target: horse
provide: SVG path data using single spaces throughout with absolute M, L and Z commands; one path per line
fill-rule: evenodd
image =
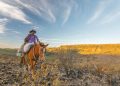
M 35 74 L 35 66 L 36 66 L 38 60 L 40 60 L 40 61 L 45 61 L 45 51 L 47 46 L 48 46 L 48 44 L 46 45 L 42 43 L 39 43 L 32 46 L 31 49 L 28 51 L 28 53 L 27 52 L 25 58 L 23 58 L 23 62 L 25 65 L 27 65 L 27 68 L 30 69 L 31 72 L 32 72 L 32 77 L 34 77 Z M 28 61 L 26 62 L 26 60 L 25 59 L 27 59 Z M 29 66 L 29 67 L 28 67 Z

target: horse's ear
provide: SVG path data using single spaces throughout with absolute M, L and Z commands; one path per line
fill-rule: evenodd
M 45 45 L 44 43 L 40 42 L 39 43 L 42 47 L 46 48 L 49 44 L 47 44 Z
M 39 44 L 42 46 L 44 46 L 44 43 L 39 41 Z
M 45 48 L 50 44 L 46 44 L 45 46 L 44 44 L 44 48 Z

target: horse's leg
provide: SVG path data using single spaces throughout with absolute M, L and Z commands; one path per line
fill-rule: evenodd
M 30 61 L 31 69 L 30 67 L 32 74 L 32 75 L 33 80 L 35 75 L 35 71 L 34 67 L 35 69 L 34 64 L 32 58 Z
M 33 61 L 33 64 L 35 70 L 36 62 L 37 61 Z
M 24 64 L 25 65 L 26 64 L 25 57 L 25 53 L 22 53 L 20 64 Z
M 23 58 L 25 57 L 21 57 L 20 65 L 21 64 L 23 63 Z
M 24 56 L 23 60 L 23 64 L 26 65 L 26 60 Z

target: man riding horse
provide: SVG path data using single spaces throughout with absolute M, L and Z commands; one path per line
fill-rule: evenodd
M 37 36 L 36 35 L 35 36 L 36 32 L 35 30 L 31 30 L 30 32 L 29 30 L 29 33 L 27 37 L 25 38 L 24 43 L 21 48 L 20 51 L 22 51 L 21 61 L 20 64 L 28 65 L 29 66 L 31 71 L 32 71 L 32 75 L 36 74 L 35 73 L 35 66 L 37 62 L 38 58 L 39 59 L 42 61 L 46 60 L 45 59 L 44 53 L 46 52 L 44 52 L 46 48 L 48 45 L 49 44 L 45 45 L 44 43 L 39 42 L 39 40 Z M 25 57 L 26 55 L 26 58 L 30 61 L 26 63 Z
M 30 30 L 28 35 L 27 36 L 26 38 L 25 36 L 24 43 L 21 48 L 20 51 L 21 49 L 22 53 L 20 64 L 23 64 L 21 63 L 25 64 L 26 63 L 25 60 L 25 56 L 30 50 L 34 45 L 40 44 L 40 45 L 45 47 L 45 46 L 42 42 L 41 44 L 38 38 L 35 34 L 36 34 L 36 32 L 33 28 L 32 30 Z M 43 51 L 43 53 L 44 53 L 44 52 Z
M 30 30 L 28 35 L 27 36 L 26 38 L 25 36 L 24 43 L 22 46 L 22 50 L 23 52 L 22 53 L 21 60 L 20 64 L 25 63 L 24 60 L 25 62 L 24 57 L 25 59 L 25 55 L 33 45 L 37 44 L 39 41 L 38 37 L 34 34 L 36 34 L 36 31 L 34 30 Z

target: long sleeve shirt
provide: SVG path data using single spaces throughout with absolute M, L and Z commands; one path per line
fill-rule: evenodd
M 26 39 L 28 43 L 35 43 L 39 41 L 38 37 L 36 35 L 32 35 L 30 34 L 24 39 Z

